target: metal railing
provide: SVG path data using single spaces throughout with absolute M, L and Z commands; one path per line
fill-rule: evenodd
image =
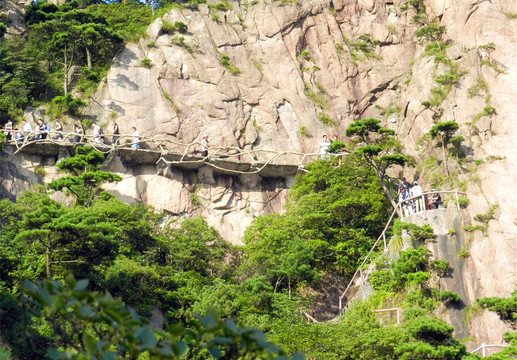
M 470 353 L 474 353 L 480 351 L 481 351 L 481 356 L 484 357 L 486 356 L 486 349 L 489 348 L 504 348 L 510 346 L 508 345 L 489 345 L 482 343 L 479 347 L 471 351 L 470 352 Z
M 402 309 L 398 307 L 394 307 L 396 308 L 380 309 L 376 310 L 372 310 L 373 313 L 377 313 L 392 312 L 396 312 L 396 317 L 397 323 L 395 324 L 399 325 L 401 322 L 401 315 Z
M 399 214 L 403 214 L 402 218 L 403 217 L 409 216 L 415 213 L 432 210 L 429 206 L 430 202 L 428 201 L 430 195 L 436 194 L 454 194 L 455 200 L 459 212 L 461 210 L 460 203 L 458 195 L 465 195 L 467 193 L 456 190 L 437 190 L 433 191 L 424 192 L 420 195 L 412 197 L 402 200 L 397 203 L 397 209 L 399 212 Z M 422 201 L 422 209 L 419 211 L 415 211 L 408 215 L 406 213 L 404 207 L 406 203 L 415 204 L 419 201 Z

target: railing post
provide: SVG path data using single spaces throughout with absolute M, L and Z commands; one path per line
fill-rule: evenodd
M 385 232 L 383 230 L 382 237 L 383 235 L 384 250 L 385 252 L 387 249 L 387 245 Z
M 484 343 L 482 343 L 482 357 L 485 357 L 486 355 L 486 353 L 485 348 L 486 348 Z

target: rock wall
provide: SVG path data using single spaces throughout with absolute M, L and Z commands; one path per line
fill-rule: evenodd
M 223 238 L 235 244 L 241 244 L 244 231 L 251 223 L 256 216 L 274 212 L 282 213 L 288 191 L 294 180 L 294 175 L 283 178 L 264 178 L 255 174 L 232 176 L 214 173 L 212 167 L 204 166 L 196 170 L 188 170 L 172 166 L 137 164 L 123 161 L 116 154 L 110 153 L 107 158 L 103 169 L 120 175 L 123 180 L 115 184 L 104 184 L 104 189 L 126 203 L 131 203 L 137 201 L 152 205 L 158 211 L 168 214 L 168 221 L 173 221 L 188 217 L 203 216 L 209 224 L 219 231 Z M 15 153 L 11 146 L 7 146 L 5 151 L 0 153 L 0 199 L 7 198 L 13 200 L 18 195 L 36 185 L 46 185 L 52 180 L 60 176 L 54 164 L 60 159 L 71 155 L 64 148 L 58 156 L 42 155 L 28 155 L 21 152 Z M 54 199 L 64 203 L 71 203 L 73 199 L 65 197 L 63 193 L 58 192 L 51 195 Z
M 479 243 L 463 228 L 471 216 L 467 210 L 458 211 L 457 207 L 451 204 L 448 208 L 441 208 L 436 210 L 417 213 L 403 220 L 421 226 L 428 223 L 432 228 L 437 238 L 425 242 L 426 247 L 431 251 L 433 259 L 445 260 L 450 264 L 451 270 L 450 275 L 439 280 L 438 287 L 441 291 L 448 290 L 458 293 L 462 300 L 461 304 L 448 308 L 446 312 L 442 312 L 442 316 L 455 327 L 455 336 L 459 338 L 474 337 L 467 345 L 472 350 L 482 343 L 495 345 L 502 343 L 501 335 L 507 331 L 513 331 L 510 324 L 500 321 L 496 313 L 487 311 L 476 311 L 472 306 L 480 295 L 480 280 L 486 276 L 490 276 L 490 272 L 483 268 L 478 259 L 472 255 L 478 251 L 473 245 Z M 502 282 L 516 282 L 517 278 L 514 270 L 510 269 L 502 276 L 501 282 L 494 281 L 490 287 L 500 287 Z M 515 260 L 515 252 L 506 255 L 500 254 L 501 263 L 513 264 Z M 469 249 L 470 255 L 465 257 L 459 257 L 459 251 Z M 485 258 L 484 264 L 491 262 L 496 263 L 495 259 Z

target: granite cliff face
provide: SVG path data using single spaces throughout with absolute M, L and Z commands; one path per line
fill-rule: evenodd
M 495 209 L 486 231 L 465 234 L 461 246 L 469 248 L 470 256 L 462 265 L 463 285 L 467 305 L 477 297 L 509 295 L 517 282 L 517 207 L 514 193 L 517 164 L 517 110 L 514 105 L 517 94 L 517 23 L 514 3 L 503 1 L 424 0 L 425 7 L 406 6 L 406 1 L 340 0 L 260 1 L 230 1 L 231 9 L 220 10 L 202 3 L 197 10 L 175 8 L 149 26 L 146 38 L 128 45 L 114 61 L 112 68 L 92 99 L 86 114 L 103 125 L 115 118 L 124 134 L 135 125 L 143 136 L 160 137 L 186 144 L 199 142 L 203 134 L 208 133 L 212 146 L 231 146 L 247 151 L 259 150 L 315 152 L 321 136 L 326 133 L 343 138 L 344 130 L 356 118 L 376 117 L 395 131 L 407 154 L 415 158 L 417 166 L 397 169 L 392 175 L 418 180 L 425 190 L 434 184 L 464 188 L 471 203 L 462 215 L 462 225 L 475 224 L 474 215 L 488 213 L 490 208 Z M 266 180 L 256 176 L 220 177 L 205 169 L 194 174 L 172 168 L 145 167 L 130 170 L 113 158 L 108 168 L 123 175 L 123 181 L 111 190 L 126 201 L 143 201 L 173 215 L 202 215 L 230 241 L 239 242 L 244 229 L 256 215 L 280 210 L 293 179 Z M 457 132 L 465 138 L 460 151 L 465 155 L 458 161 L 449 159 L 450 174 L 447 179 L 436 142 L 418 141 L 435 122 L 454 120 L 461 126 Z M 504 325 L 492 314 L 485 314 L 472 320 L 470 332 L 479 342 L 500 343 Z M 433 52 L 424 36 L 415 36 L 423 26 L 445 26 L 438 49 Z M 187 33 L 166 33 L 163 26 L 178 22 L 188 25 Z M 255 160 L 264 160 L 263 152 L 250 155 Z M 193 206 L 193 192 L 199 205 Z
M 284 2 L 262 1 L 231 2 L 232 10 L 218 11 L 201 4 L 199 10 L 175 9 L 151 25 L 147 37 L 136 44 L 130 44 L 117 59 L 90 108 L 90 113 L 103 123 L 115 114 L 122 127 L 136 126 L 146 135 L 169 137 L 184 143 L 199 141 L 203 133 L 208 133 L 215 146 L 235 146 L 245 149 L 293 150 L 313 153 L 323 133 L 342 135 L 347 125 L 355 118 L 377 117 L 394 130 L 408 154 L 414 156 L 419 167 L 398 170 L 395 174 L 418 179 L 425 189 L 444 174 L 437 148 L 417 142 L 434 124 L 437 111 L 441 116 L 439 121 L 455 120 L 460 126 L 459 132 L 465 139 L 461 150 L 467 155 L 460 164 L 450 160 L 452 182 L 466 188 L 470 203 L 464 217 L 465 226 L 475 214 L 486 214 L 491 206 L 497 206 L 487 231 L 465 235 L 471 256 L 461 269 L 468 277 L 464 283 L 467 305 L 476 297 L 509 295 L 517 282 L 517 208 L 515 198 L 509 195 L 515 190 L 517 128 L 514 124 L 517 113 L 514 103 L 517 75 L 517 21 L 511 3 L 503 1 L 426 0 L 424 12 L 411 6 L 403 12 L 405 1 L 341 0 Z M 445 53 L 450 62 L 437 62 L 426 48 L 427 41 L 414 35 L 423 25 L 446 26 L 441 40 L 448 46 Z M 495 316 L 485 314 L 471 323 L 471 335 L 487 343 L 500 343 L 502 328 Z M 440 109 L 422 106 L 422 102 L 431 100 L 440 86 L 436 78 L 449 74 L 458 75 L 440 101 Z M 163 22 L 188 24 L 187 34 L 164 34 Z M 153 65 L 150 69 L 141 66 L 144 58 Z M 176 184 L 172 178 L 167 183 Z

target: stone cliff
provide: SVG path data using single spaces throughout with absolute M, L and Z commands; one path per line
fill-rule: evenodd
M 124 134 L 135 125 L 143 136 L 161 137 L 184 143 L 198 143 L 204 133 L 208 134 L 212 146 L 231 146 L 246 150 L 258 150 L 315 152 L 321 136 L 326 133 L 343 138 L 344 131 L 353 119 L 371 117 L 380 118 L 385 126 L 395 131 L 406 153 L 414 157 L 417 166 L 397 169 L 392 175 L 418 180 L 424 189 L 456 187 L 466 191 L 470 204 L 463 212 L 462 226 L 476 223 L 474 215 L 492 213 L 485 230 L 465 233 L 461 246 L 469 249 L 470 257 L 461 266 L 463 293 L 468 305 L 477 297 L 510 295 L 517 282 L 517 205 L 514 195 L 517 164 L 517 136 L 515 98 L 517 94 L 517 20 L 515 4 L 500 0 L 485 1 L 433 0 L 418 1 L 328 0 L 230 1 L 221 7 L 201 4 L 198 9 L 178 8 L 172 10 L 149 26 L 146 38 L 128 45 L 114 62 L 87 109 L 87 116 L 105 125 L 114 118 Z M 111 190 L 127 201 L 143 201 L 173 215 L 202 215 L 228 239 L 238 243 L 243 231 L 256 215 L 280 210 L 292 179 L 266 180 L 257 176 L 225 177 L 202 172 L 195 175 L 187 171 L 148 166 L 132 170 L 113 157 L 108 168 L 123 175 L 123 181 Z M 461 156 L 449 159 L 449 169 L 444 169 L 441 153 L 435 142 L 421 138 L 436 122 L 455 120 L 464 139 L 460 148 Z M 500 343 L 503 326 L 495 316 L 485 314 L 472 320 L 469 333 L 480 342 Z M 165 31 L 166 26 L 178 22 L 188 25 L 186 33 Z M 14 169 L 2 167 L 2 173 L 13 173 Z M 418 33 L 424 27 L 438 32 Z M 259 154 L 253 160 L 263 160 Z

